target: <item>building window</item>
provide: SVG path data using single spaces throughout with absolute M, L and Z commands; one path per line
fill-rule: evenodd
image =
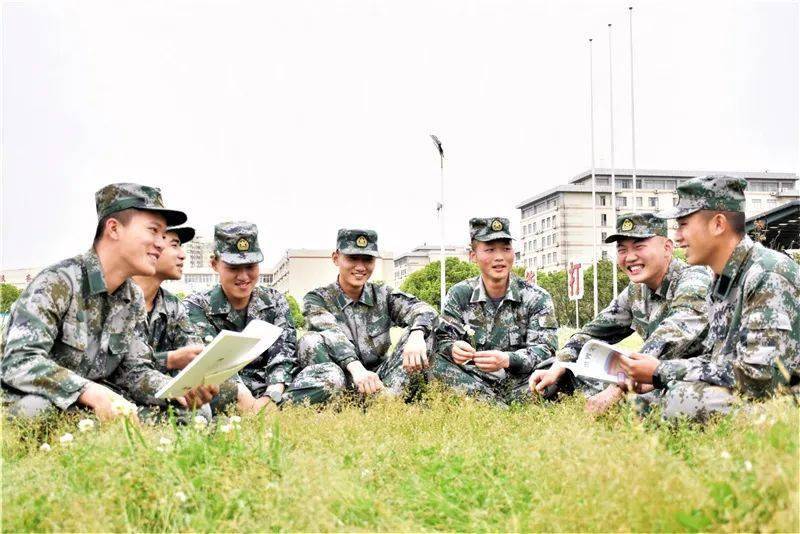
M 543 254 L 541 257 L 543 267 L 545 264 L 546 266 L 546 255 Z
M 607 214 L 602 214 L 600 215 L 601 219 L 601 226 L 607 226 Z
M 606 196 L 607 195 L 597 195 L 596 199 L 597 205 L 602 206 L 606 206 L 607 201 Z
M 753 199 L 753 205 L 756 206 L 760 206 L 761 204 L 761 199 Z
M 608 259 L 608 251 L 604 250 L 603 250 L 601 255 L 601 259 L 606 260 Z
M 534 223 L 536 222 L 532 223 L 532 233 L 535 233 L 536 231 L 536 223 Z
M 649 197 L 649 206 L 652 207 L 658 207 L 658 198 L 656 197 Z
M 601 232 L 601 241 L 604 243 L 608 235 L 608 233 L 606 232 Z
M 627 207 L 628 201 L 627 197 L 622 196 L 618 196 L 616 197 L 617 203 L 617 207 Z
M 537 241 L 535 238 L 532 242 L 532 245 L 531 250 L 535 250 L 536 249 Z
M 553 261 L 554 263 L 558 263 L 557 254 L 557 252 L 554 252 L 553 255 Z
M 630 179 L 616 179 L 616 184 L 620 187 L 618 188 L 627 189 L 631 188 L 632 180 Z
M 636 207 L 643 207 L 643 198 L 641 197 L 636 197 Z

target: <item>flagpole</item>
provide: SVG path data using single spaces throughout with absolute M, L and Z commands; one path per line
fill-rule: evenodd
M 591 228 L 592 240 L 593 290 L 593 317 L 598 316 L 598 284 L 597 261 L 597 231 L 596 196 L 595 158 L 594 109 L 593 86 L 593 63 L 592 40 L 590 37 L 589 42 L 590 76 L 590 134 L 591 156 L 591 187 L 592 221 Z
M 430 134 L 431 137 L 440 155 L 440 199 L 436 209 L 439 217 L 440 227 L 440 312 L 443 313 L 445 300 L 446 288 L 446 269 L 445 246 L 444 205 L 444 157 L 442 144 L 436 135 Z
M 633 190 L 632 205 L 635 210 L 636 198 L 636 185 L 637 175 L 636 154 L 635 131 L 635 110 L 634 87 L 634 59 L 633 36 L 633 25 L 632 18 L 633 6 L 629 6 L 630 54 L 630 83 L 631 105 L 631 128 L 632 150 L 632 180 Z
M 610 122 L 610 153 L 611 175 L 611 196 L 612 218 L 611 224 L 616 228 L 616 193 L 615 174 L 614 151 L 614 140 L 613 85 L 612 43 L 611 40 L 612 26 L 609 22 L 608 26 L 609 62 L 609 100 Z M 612 263 L 613 298 L 616 299 L 618 294 L 617 266 L 613 260 Z

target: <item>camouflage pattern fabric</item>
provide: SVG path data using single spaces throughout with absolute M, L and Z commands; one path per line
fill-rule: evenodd
M 377 242 L 378 237 L 376 232 L 372 230 L 352 229 L 340 229 L 337 233 L 337 250 L 343 254 L 352 255 L 365 255 L 375 257 L 379 257 Z
M 713 175 L 693 178 L 684 182 L 677 187 L 678 203 L 673 209 L 658 213 L 658 217 L 664 219 L 681 218 L 700 210 L 744 212 L 745 202 L 744 192 L 747 186 L 746 179 L 722 175 Z
M 513 239 L 510 233 L 510 224 L 508 218 L 496 217 L 489 218 L 472 218 L 469 222 L 471 240 L 486 242 L 494 240 L 506 239 L 510 240 Z
M 153 350 L 156 368 L 163 373 L 170 374 L 167 369 L 166 362 L 168 352 L 189 345 L 202 344 L 202 339 L 196 335 L 194 328 L 188 317 L 186 310 L 182 302 L 174 295 L 163 288 L 159 288 L 154 299 L 153 306 L 144 324 L 147 341 Z
M 296 347 L 296 330 L 287 301 L 283 295 L 275 289 L 257 286 L 252 293 L 248 307 L 243 313 L 238 313 L 229 303 L 221 286 L 217 286 L 203 293 L 195 293 L 185 300 L 189 319 L 193 326 L 196 335 L 207 343 L 222 330 L 240 331 L 251 321 L 255 319 L 263 320 L 281 328 L 283 332 L 277 341 L 259 357 L 240 371 L 240 376 L 245 386 L 257 397 L 261 396 L 269 385 L 281 383 L 289 384 L 297 370 Z M 239 316 L 244 318 L 243 322 L 236 321 Z
M 662 362 L 656 371 L 661 381 L 671 389 L 673 381 L 693 382 L 700 381 L 713 385 L 731 388 L 746 398 L 759 398 L 767 396 L 800 377 L 800 267 L 788 257 L 753 242 L 749 237 L 745 236 L 734 250 L 721 275 L 715 277 L 710 296 L 709 333 L 705 341 L 703 355 L 687 360 L 674 360 Z
M 127 209 L 135 208 L 141 210 L 157 212 L 163 215 L 166 219 L 168 226 L 176 226 L 184 223 L 187 219 L 186 214 L 180 211 L 165 209 L 160 189 L 133 183 L 116 183 L 107 185 L 96 192 L 95 197 L 96 208 L 98 221 L 108 215 Z
M 605 239 L 605 243 L 610 243 L 625 239 L 644 239 L 655 236 L 668 237 L 668 233 L 666 220 L 659 218 L 654 213 L 642 212 L 640 213 L 627 213 L 619 215 L 616 222 L 616 232 Z
M 452 387 L 488 400 L 505 403 L 527 398 L 527 381 L 535 366 L 554 355 L 557 345 L 557 321 L 551 296 L 543 289 L 512 274 L 506 294 L 496 307 L 487 294 L 480 276 L 465 280 L 451 287 L 446 297 L 444 311 L 436 331 L 437 354 L 441 356 L 434 364 L 434 376 Z M 509 352 L 510 365 L 508 369 L 489 373 L 479 370 L 471 361 L 461 366 L 452 361 L 452 346 L 457 339 L 466 341 L 479 351 L 496 350 Z M 469 335 L 468 328 L 474 333 Z
M 645 341 L 640 352 L 665 360 L 691 357 L 703 353 L 703 342 L 708 330 L 708 307 L 706 301 L 712 279 L 710 269 L 700 266 L 690 266 L 678 259 L 673 259 L 659 288 L 653 292 L 646 284 L 632 282 L 596 317 L 571 336 L 565 345 L 556 355 L 560 361 L 576 361 L 584 344 L 591 339 L 598 339 L 613 344 L 623 340 L 634 331 Z
M 215 254 L 223 261 L 231 265 L 238 265 L 260 263 L 264 258 L 258 242 L 258 230 L 255 224 L 243 221 L 237 222 L 223 222 L 215 225 L 214 238 L 214 246 Z
M 145 306 L 141 291 L 129 278 L 112 294 L 108 294 L 98 257 L 92 249 L 85 253 L 44 269 L 28 286 L 15 304 L 4 338 L 0 366 L 4 403 L 9 404 L 34 396 L 42 407 L 55 406 L 64 411 L 74 405 L 86 386 L 91 382 L 103 383 L 139 404 L 164 405 L 164 401 L 153 396 L 170 379 L 153 368 L 153 354 L 137 325 L 145 320 Z
M 287 394 L 292 402 L 301 402 L 307 398 L 312 402 L 324 402 L 340 390 L 352 385 L 346 366 L 353 361 L 360 361 L 366 369 L 377 373 L 389 392 L 399 394 L 408 387 L 412 378 L 402 368 L 402 353 L 410 330 L 422 330 L 428 344 L 428 357 L 433 358 L 432 328 L 437 314 L 431 306 L 411 295 L 382 285 L 367 282 L 358 301 L 351 300 L 336 283 L 310 291 L 304 298 L 304 309 L 309 331 L 300 341 L 298 356 L 304 368 L 298 376 Z M 392 353 L 387 354 L 391 344 L 390 330 L 393 326 L 409 328 Z M 306 380 L 318 381 L 318 387 L 308 387 L 304 385 Z M 305 393 L 298 392 L 301 387 Z

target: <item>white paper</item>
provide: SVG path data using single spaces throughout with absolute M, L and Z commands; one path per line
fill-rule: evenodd
M 620 380 L 624 380 L 628 377 L 619 364 L 620 355 L 628 356 L 628 353 L 608 344 L 598 340 L 590 340 L 583 347 L 576 362 L 558 362 L 558 364 L 572 371 L 574 375 L 599 380 L 604 382 L 617 384 Z
M 204 350 L 175 377 L 156 394 L 156 398 L 171 398 L 183 396 L 187 391 L 201 385 L 219 385 L 262 354 L 280 337 L 283 329 L 261 320 L 252 320 L 242 332 L 223 330 L 206 346 Z

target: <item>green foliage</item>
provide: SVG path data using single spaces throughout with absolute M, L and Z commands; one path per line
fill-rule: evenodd
M 559 324 L 563 326 L 575 326 L 575 302 L 568 300 L 566 271 L 555 271 L 550 273 L 538 272 L 538 284 L 549 292 L 552 296 Z M 598 260 L 598 311 L 603 309 L 613 300 L 612 269 L 616 268 L 616 264 L 608 260 Z M 584 296 L 579 302 L 579 310 L 580 324 L 582 325 L 594 318 L 593 301 L 593 268 L 589 267 L 584 273 Z M 622 292 L 629 282 L 628 276 L 623 272 L 618 270 L 618 292 Z
M 675 248 L 673 253 L 673 257 L 681 260 L 685 262 L 686 261 L 686 257 L 685 250 L 680 248 Z
M 797 251 L 792 254 L 794 261 L 800 264 L 800 251 Z
M 304 328 L 306 324 L 306 320 L 296 299 L 292 295 L 288 293 L 285 295 L 296 327 L 299 328 Z
M 436 261 L 429 264 L 422 269 L 411 274 L 404 281 L 400 289 L 417 297 L 438 309 L 440 305 L 440 262 Z M 446 289 L 449 290 L 452 285 L 479 274 L 479 269 L 475 264 L 463 261 L 449 256 L 446 260 Z
M 187 296 L 185 292 L 179 291 L 177 292 L 174 293 L 174 294 L 179 300 L 183 301 L 186 297 Z
M 8 313 L 13 303 L 19 298 L 21 291 L 14 285 L 4 283 L 0 285 L 0 313 Z
M 597 420 L 586 413 L 581 396 L 506 410 L 433 390 L 413 405 L 385 399 L 322 408 L 289 407 L 243 418 L 240 425 L 227 426 L 225 419 L 202 429 L 164 424 L 133 426 L 117 420 L 80 433 L 76 425 L 82 414 L 62 412 L 38 421 L 5 421 L 3 430 L 2 523 L 4 532 L 55 531 L 224 531 L 385 531 L 402 532 L 443 531 L 626 531 L 799 532 L 798 479 L 799 412 L 788 397 L 773 399 L 704 426 L 662 423 L 657 412 L 641 421 L 624 405 Z M 58 438 L 69 431 L 75 439 L 63 446 Z M 40 452 L 41 443 L 48 443 L 53 450 Z

